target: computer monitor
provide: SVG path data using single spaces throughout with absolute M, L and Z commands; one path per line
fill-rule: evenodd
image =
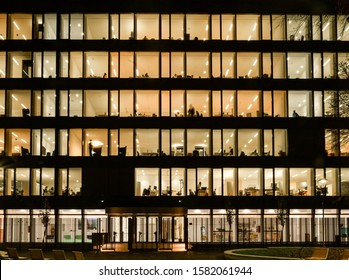
M 22 147 L 21 148 L 21 155 L 24 156 L 29 156 L 29 149 Z
M 119 147 L 118 152 L 118 156 L 122 157 L 126 156 L 127 148 L 127 146 L 123 147 Z
M 94 147 L 93 150 L 93 156 L 101 156 L 102 152 L 102 146 L 98 147 Z
M 27 108 L 23 108 L 22 111 L 22 116 L 24 117 L 28 117 L 30 114 L 30 110 Z

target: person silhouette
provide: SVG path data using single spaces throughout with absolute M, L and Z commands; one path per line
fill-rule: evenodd
M 188 116 L 193 117 L 195 113 L 195 109 L 191 103 L 189 106 L 188 112 Z
M 92 139 L 90 139 L 88 143 L 89 155 L 92 156 L 93 156 L 93 148 Z

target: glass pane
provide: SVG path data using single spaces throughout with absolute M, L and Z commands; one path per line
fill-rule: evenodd
M 188 129 L 187 132 L 187 151 L 188 151 L 187 155 L 190 156 L 207 156 L 211 155 L 209 142 L 210 144 L 210 137 L 209 130 L 203 129 Z
M 235 20 L 235 15 L 222 15 L 222 40 L 235 40 L 236 29 Z
M 48 156 L 55 155 L 55 129 L 43 129 L 42 132 L 41 154 L 43 156 Z
M 134 28 L 134 15 L 132 14 L 121 14 L 120 17 L 120 39 L 124 40 L 135 39 Z
M 289 91 L 288 95 L 289 105 L 289 117 L 296 117 L 301 116 L 306 117 L 310 117 L 312 116 L 311 107 L 311 92 L 305 91 Z
M 71 90 L 69 94 L 69 116 L 80 117 L 82 117 L 83 94 L 82 94 L 81 90 Z
M 286 57 L 285 53 L 273 53 L 273 70 L 272 77 L 275 79 L 282 79 L 286 78 Z
M 56 102 L 56 95 L 54 90 L 45 90 L 43 93 L 43 102 L 42 100 L 43 116 L 46 117 L 53 117 L 55 116 Z
M 170 140 L 170 131 L 168 130 L 161 130 L 161 155 L 163 156 L 167 156 L 171 155 Z
M 238 91 L 238 115 L 241 117 L 257 117 L 261 116 L 262 112 L 261 107 L 261 99 L 260 97 L 261 93 L 257 91 Z
M 288 15 L 287 18 L 287 40 L 296 41 L 310 40 L 309 36 L 310 32 L 309 28 L 310 22 L 310 16 L 306 15 Z
M 60 38 L 63 39 L 69 39 L 69 15 L 67 14 L 62 14 L 61 17 L 61 31 Z
M 207 15 L 190 15 L 190 14 L 186 16 L 187 33 L 186 34 L 187 38 L 185 39 L 196 40 L 206 40 L 210 38 L 208 38 L 209 32 L 209 24 L 208 19 L 209 21 L 209 16 Z
M 236 116 L 236 93 L 237 92 L 233 91 L 224 90 L 223 93 L 222 104 L 223 116 L 226 117 L 231 117 Z
M 244 53 L 242 52 L 237 54 L 237 76 L 240 78 L 259 78 L 260 76 L 260 54 L 258 53 Z
M 90 117 L 107 117 L 108 115 L 108 92 L 105 90 L 86 90 L 84 93 L 84 112 L 85 116 Z
M 105 77 L 108 72 L 108 53 L 106 52 L 85 52 L 85 73 L 84 77 L 95 78 L 100 78 Z
M 323 15 L 322 18 L 322 39 L 328 41 L 338 40 L 335 38 L 336 32 L 335 16 L 325 15 Z
M 137 14 L 136 17 L 137 35 L 137 39 L 139 40 L 144 39 L 142 40 L 153 39 L 158 40 L 159 38 L 159 15 L 157 14 Z
M 238 144 L 239 156 L 260 156 L 261 154 L 260 139 L 261 135 L 260 134 L 260 130 L 256 129 L 241 129 L 239 130 L 238 131 Z
M 85 39 L 99 40 L 103 39 L 104 40 L 108 39 L 108 15 L 106 14 L 85 14 Z
M 222 77 L 225 78 L 236 78 L 235 64 L 236 58 L 236 53 L 228 53 L 224 52 L 223 54 L 222 52 Z
M 285 16 L 281 15 L 272 15 L 272 39 L 275 40 L 285 40 Z
M 172 140 L 171 147 L 171 155 L 174 156 L 184 156 L 185 147 L 184 146 L 184 130 L 182 129 L 172 129 L 171 132 L 171 142 Z
M 259 29 L 260 29 L 259 25 L 260 17 L 257 15 L 237 15 L 237 40 L 248 40 L 246 41 L 255 40 L 259 40 L 260 38 Z
M 131 52 L 120 52 L 120 78 L 133 78 L 134 76 L 134 54 Z
M 290 168 L 290 195 L 301 196 L 308 196 L 312 195 L 313 191 L 312 176 L 312 170 L 308 168 Z
M 110 130 L 109 147 L 109 155 L 113 155 L 114 156 L 118 155 L 118 146 L 119 148 L 118 139 L 118 130 L 116 129 L 114 130 Z
M 56 56 L 55 52 L 44 52 L 44 56 L 43 71 L 43 78 L 56 78 Z
M 184 38 L 184 15 L 176 14 L 172 14 L 171 17 L 171 39 L 174 40 L 183 40 Z
M 69 156 L 82 156 L 82 129 L 69 129 Z
M 47 40 L 53 40 L 57 39 L 57 15 L 55 14 L 45 14 L 44 17 L 44 24 L 43 28 L 44 34 L 44 39 Z
M 135 107 L 136 105 L 136 113 L 135 111 L 136 116 L 151 117 L 155 117 L 159 116 L 159 92 L 157 91 L 138 91 L 138 89 L 135 93 L 136 102 Z
M 166 40 L 170 39 L 170 27 L 169 20 L 170 16 L 168 15 L 161 15 L 161 38 L 162 40 Z
M 75 40 L 80 40 L 84 38 L 83 27 L 83 15 L 81 14 L 71 14 L 70 17 L 70 39 Z
M 32 38 L 32 15 L 30 14 L 10 14 L 8 15 L 9 19 L 9 26 L 10 30 L 9 31 L 10 39 L 17 40 L 31 40 Z
M 84 129 L 84 156 L 91 156 L 95 157 L 102 156 L 107 156 L 108 154 L 108 142 L 107 129 Z
M 221 196 L 222 194 L 222 169 L 213 169 L 213 195 Z
M 137 52 L 136 55 L 136 77 L 149 78 L 158 78 L 159 76 L 159 53 L 147 52 Z
M 262 18 L 262 39 L 265 40 L 270 40 L 271 38 L 271 24 L 270 19 L 272 18 L 268 15 L 263 15 Z
M 212 91 L 212 107 L 213 113 L 212 111 L 212 116 L 218 117 L 222 116 L 222 112 L 221 97 L 221 92 L 219 91 Z
M 112 39 L 118 39 L 119 37 L 119 15 L 117 14 L 113 14 L 109 16 L 111 17 L 110 18 L 111 36 Z
M 136 147 L 137 155 L 140 156 L 158 156 L 159 154 L 159 130 L 157 129 L 137 129 L 136 132 Z
M 182 91 L 172 91 L 171 94 L 171 107 L 172 105 L 171 112 L 171 116 L 174 117 L 183 117 L 184 115 L 184 92 Z
M 83 74 L 82 70 L 83 64 L 83 59 L 82 52 L 71 52 L 70 55 L 70 64 L 69 62 L 70 68 L 70 73 L 69 71 L 70 78 L 82 78 Z
M 261 180 L 261 169 L 251 168 L 239 168 L 238 171 L 239 193 L 239 195 L 252 196 L 258 196 L 262 195 Z
M 287 59 L 288 74 L 288 78 L 293 79 L 306 79 L 311 77 L 311 73 L 310 54 L 308 53 L 289 53 Z
M 111 91 L 110 94 L 110 107 L 109 112 L 110 110 L 110 116 L 119 116 L 119 92 L 117 91 Z
M 134 110 L 133 92 L 131 91 L 122 90 L 120 93 L 119 97 L 120 99 L 120 115 L 121 117 L 125 117 L 134 116 L 135 111 Z
M 236 156 L 237 154 L 237 149 L 236 140 L 237 134 L 235 129 L 224 129 L 223 132 L 223 155 L 226 156 Z
M 133 129 L 120 129 L 120 137 L 119 141 L 120 141 L 119 153 L 120 153 L 120 149 L 121 147 L 125 147 L 126 149 L 126 156 L 133 156 L 134 154 L 134 143 L 133 145 L 134 136 Z
M 226 196 L 236 196 L 237 194 L 237 185 L 236 183 L 237 177 L 236 172 L 238 171 L 234 168 L 224 168 L 223 171 L 223 195 Z M 240 191 L 239 194 L 240 196 Z
M 183 78 L 184 76 L 184 53 L 180 53 L 172 52 L 171 55 L 171 77 L 178 78 Z
M 110 55 L 110 70 L 109 77 L 116 78 L 120 77 L 119 76 L 119 53 L 117 52 L 111 52 Z
M 7 38 L 7 31 L 6 33 L 7 27 L 7 15 L 5 14 L 0 14 L 0 40 L 6 40 Z

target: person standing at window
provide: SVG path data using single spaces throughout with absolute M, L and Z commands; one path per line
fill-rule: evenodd
M 93 156 L 93 148 L 92 139 L 90 139 L 88 143 L 89 153 L 90 156 Z

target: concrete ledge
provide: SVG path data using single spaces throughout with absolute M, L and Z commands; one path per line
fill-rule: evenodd
M 268 248 L 254 248 L 252 249 L 242 249 L 228 250 L 224 251 L 225 258 L 235 260 L 301 260 L 301 258 L 282 257 L 274 256 L 256 255 L 248 254 L 248 251 L 251 250 L 256 251 L 261 250 L 261 251 L 266 249 Z M 247 251 L 247 254 L 242 254 L 236 252 L 239 251 L 240 251 L 243 250 Z

